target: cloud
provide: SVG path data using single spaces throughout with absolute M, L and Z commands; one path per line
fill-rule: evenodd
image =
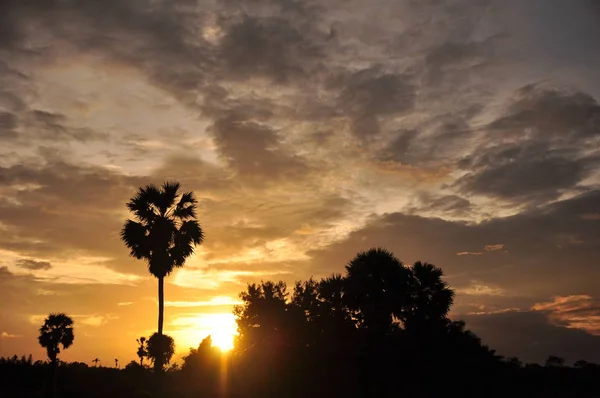
M 0 339 L 11 339 L 19 337 L 18 335 L 7 333 L 9 332 L 2 331 L 4 332 L 0 333 Z
M 95 327 L 99 327 L 104 325 L 111 320 L 119 319 L 118 317 L 113 315 L 106 315 L 108 316 L 100 315 L 76 315 L 72 316 L 77 320 L 77 322 L 87 326 Z
M 6 167 L 0 167 L 0 215 L 3 225 L 11 230 L 11 234 L 0 237 L 0 248 L 16 252 L 23 256 L 50 258 L 64 256 L 66 252 L 71 252 L 106 255 L 125 258 L 126 254 L 118 238 L 125 210 L 124 204 L 144 180 L 139 178 L 127 176 L 99 167 L 69 164 L 60 160 L 49 159 L 38 163 L 24 163 Z
M 415 95 L 415 90 L 408 77 L 401 74 L 387 73 L 374 68 L 370 68 L 339 76 L 332 80 L 331 85 L 340 92 L 337 102 L 339 107 L 351 118 L 351 131 L 358 137 L 363 139 L 380 133 L 379 116 L 405 113 L 414 107 Z
M 469 295 L 476 296 L 484 295 L 491 296 L 501 296 L 505 294 L 505 290 L 500 288 L 483 285 L 475 283 L 465 287 L 455 289 L 456 293 L 459 294 Z
M 475 255 L 481 255 L 484 253 L 480 252 L 459 252 L 455 254 L 458 256 Z
M 546 315 L 551 322 L 557 325 L 569 328 L 574 328 L 584 330 L 591 334 L 600 335 L 600 301 L 588 295 L 572 295 L 570 296 L 557 296 L 552 301 L 537 303 L 532 306 L 532 311 L 538 311 Z
M 306 70 L 307 65 L 317 60 L 322 54 L 322 50 L 317 39 L 323 40 L 324 36 L 314 39 L 308 35 L 317 33 L 314 32 L 299 31 L 289 20 L 272 16 L 259 18 L 245 15 L 241 20 L 226 27 L 221 39 L 217 57 L 223 62 L 225 72 L 235 79 L 246 79 L 252 76 L 264 77 L 279 83 L 286 83 L 288 79 L 310 73 L 310 69 Z
M 486 245 L 484 248 L 484 250 L 489 252 L 492 251 L 498 251 L 505 252 L 507 251 L 504 245 L 502 244 L 494 244 L 492 245 Z
M 569 295 L 574 290 L 592 294 L 597 290 L 592 281 L 598 273 L 593 264 L 600 260 L 600 241 L 596 238 L 600 224 L 594 221 L 582 220 L 578 215 L 590 213 L 597 207 L 598 192 L 594 191 L 508 217 L 492 219 L 478 223 L 469 223 L 395 213 L 372 218 L 365 227 L 350 233 L 347 238 L 322 249 L 309 251 L 313 272 L 320 275 L 340 271 L 356 252 L 377 246 L 386 247 L 408 264 L 418 260 L 427 261 L 442 267 L 453 285 L 468 285 L 470 280 L 478 280 L 481 284 L 528 293 L 531 297 L 547 297 L 549 293 Z M 502 242 L 505 248 L 510 246 L 510 251 L 500 256 L 496 251 L 483 250 L 491 242 Z M 480 255 L 456 255 L 463 252 L 484 253 Z M 540 283 L 540 275 L 544 275 L 544 283 Z M 583 273 L 587 278 L 579 278 Z
M 302 177 L 307 173 L 308 168 L 299 157 L 286 153 L 280 147 L 279 139 L 276 132 L 272 130 L 267 126 L 244 120 L 226 119 L 220 119 L 211 128 L 222 155 L 243 179 L 249 179 L 257 183 L 273 182 L 285 178 L 297 178 Z
M 200 301 L 166 301 L 164 306 L 171 307 L 181 307 L 185 308 L 190 307 L 195 307 L 218 306 L 230 306 L 235 305 L 242 304 L 242 302 L 238 300 L 228 296 L 215 296 L 208 300 Z
M 80 324 L 86 326 L 94 327 L 98 327 L 106 325 L 109 321 L 118 319 L 119 317 L 113 314 L 107 315 L 91 314 L 93 315 L 68 314 L 74 320 L 75 328 Z M 48 315 L 30 315 L 29 318 L 30 323 L 37 325 L 43 323 L 47 316 Z
M 29 270 L 48 270 L 52 268 L 52 264 L 50 262 L 46 261 L 40 261 L 28 259 L 19 259 L 16 264 L 18 267 L 23 268 Z
M 249 278 L 256 279 L 263 279 L 267 280 L 278 277 L 282 275 L 289 275 L 292 271 L 288 269 L 281 269 L 280 263 L 278 268 L 270 269 L 241 270 L 231 269 L 210 269 L 206 270 L 200 269 L 182 269 L 177 272 L 170 281 L 173 284 L 182 287 L 193 288 L 201 290 L 208 290 L 223 289 L 226 285 L 231 284 L 235 285 L 237 289 L 243 288 L 246 284 Z
M 463 193 L 485 195 L 508 201 L 545 201 L 557 199 L 562 193 L 573 189 L 588 176 L 597 165 L 597 153 L 590 153 L 588 144 L 594 140 L 600 130 L 600 106 L 592 96 L 580 92 L 570 93 L 537 85 L 529 85 L 519 89 L 506 110 L 507 115 L 501 116 L 492 122 L 485 128 L 486 137 L 479 146 L 478 150 L 461 160 L 461 165 L 470 171 L 455 182 Z

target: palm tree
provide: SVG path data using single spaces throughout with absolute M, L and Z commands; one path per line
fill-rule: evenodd
M 360 326 L 378 335 L 392 330 L 394 318 L 402 318 L 403 311 L 409 298 L 411 281 L 410 272 L 394 254 L 382 248 L 374 248 L 365 252 L 361 252 L 346 266 L 347 274 L 344 298 L 347 302 L 349 307 L 361 318 Z
M 163 330 L 164 302 L 164 278 L 170 274 L 176 267 L 182 267 L 188 257 L 192 255 L 195 247 L 203 242 L 204 234 L 196 218 L 197 200 L 192 192 L 180 193 L 180 184 L 176 182 L 166 182 L 159 188 L 154 185 L 148 185 L 139 189 L 137 193 L 127 204 L 128 209 L 134 214 L 134 220 L 127 219 L 121 232 L 121 238 L 129 249 L 132 257 L 145 260 L 148 264 L 149 272 L 158 279 L 158 302 L 159 306 L 158 323 L 158 334 L 162 336 Z
M 143 359 L 148 356 L 148 354 L 145 343 L 146 343 L 146 338 L 142 336 L 138 339 L 136 339 L 136 340 L 139 345 L 137 352 L 137 354 L 140 360 L 140 366 L 143 366 Z
M 443 279 L 443 271 L 439 268 L 431 264 L 427 263 L 416 262 L 410 269 L 412 275 L 410 291 L 410 299 L 406 309 L 400 318 L 407 329 L 415 328 L 419 328 L 427 323 L 443 322 L 453 303 L 454 296 L 454 292 Z
M 162 371 L 165 365 L 169 364 L 172 357 L 174 355 L 175 347 L 173 338 L 167 335 L 155 333 L 148 339 L 147 346 L 148 356 L 154 363 L 155 371 Z
M 95 363 L 95 367 L 97 367 L 99 361 L 100 361 L 97 357 L 93 360 L 91 361 Z
M 62 345 L 62 349 L 67 349 L 72 345 L 74 340 L 73 321 L 70 317 L 63 313 L 51 313 L 45 320 L 44 324 L 40 327 L 40 334 L 38 338 L 40 345 L 46 349 L 49 360 L 53 365 L 57 364 L 60 351 L 59 345 Z

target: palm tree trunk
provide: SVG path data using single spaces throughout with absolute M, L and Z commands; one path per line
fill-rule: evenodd
M 158 280 L 158 302 L 159 306 L 158 323 L 158 334 L 161 335 L 163 334 L 164 309 L 164 277 L 159 277 Z
M 159 305 L 158 328 L 158 334 L 161 335 L 163 334 L 164 309 L 164 277 L 158 277 L 158 297 Z M 163 370 L 163 362 L 162 358 L 156 358 L 154 362 L 154 370 L 155 374 L 160 374 Z

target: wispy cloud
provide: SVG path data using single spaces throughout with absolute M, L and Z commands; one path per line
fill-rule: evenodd
M 489 286 L 487 285 L 474 283 L 466 287 L 459 288 L 455 289 L 457 294 L 462 294 L 476 296 L 503 296 L 506 292 L 504 289 L 496 287 Z
M 600 335 L 600 300 L 594 298 L 588 295 L 572 295 L 570 296 L 557 296 L 552 301 L 537 303 L 532 306 L 532 310 L 541 312 L 547 315 L 550 320 L 555 324 L 571 328 L 582 329 L 593 334 Z
M 166 301 L 164 306 L 171 307 L 180 307 L 184 308 L 189 307 L 194 307 L 217 306 L 228 306 L 237 305 L 242 303 L 241 301 L 228 296 L 215 296 L 208 300 L 200 301 Z
M 229 283 L 243 286 L 248 278 L 261 278 L 266 279 L 270 277 L 274 277 L 284 275 L 288 275 L 292 272 L 288 270 L 269 269 L 259 270 L 237 270 L 215 269 L 184 269 L 180 270 L 171 278 L 170 283 L 182 287 L 213 290 L 217 289 L 223 285 Z

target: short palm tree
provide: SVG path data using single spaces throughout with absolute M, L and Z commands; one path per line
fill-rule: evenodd
M 142 336 L 138 339 L 136 339 L 136 340 L 138 344 L 137 356 L 139 357 L 140 361 L 140 366 L 143 366 L 143 361 L 144 357 L 147 357 L 148 355 L 146 347 L 146 338 Z
M 154 362 L 155 370 L 163 370 L 165 365 L 168 365 L 175 351 L 175 346 L 173 338 L 167 335 L 155 333 L 147 340 L 147 347 L 148 357 Z
M 55 365 L 58 361 L 58 355 L 60 352 L 60 345 L 64 349 L 68 348 L 73 344 L 74 338 L 73 321 L 70 317 L 63 313 L 52 313 L 46 318 L 44 323 L 40 329 L 40 334 L 38 338 L 40 345 L 46 349 L 48 357 L 51 363 Z
M 164 278 L 170 274 L 176 267 L 182 267 L 188 257 L 192 255 L 195 247 L 203 242 L 204 234 L 196 218 L 197 200 L 192 192 L 180 193 L 180 183 L 174 182 L 165 182 L 160 188 L 153 185 L 148 185 L 139 189 L 137 193 L 127 204 L 128 209 L 134 214 L 134 220 L 127 219 L 121 232 L 121 238 L 129 249 L 132 257 L 145 260 L 148 264 L 149 272 L 158 279 L 158 302 L 159 306 L 158 323 L 158 334 L 163 334 L 164 300 Z

